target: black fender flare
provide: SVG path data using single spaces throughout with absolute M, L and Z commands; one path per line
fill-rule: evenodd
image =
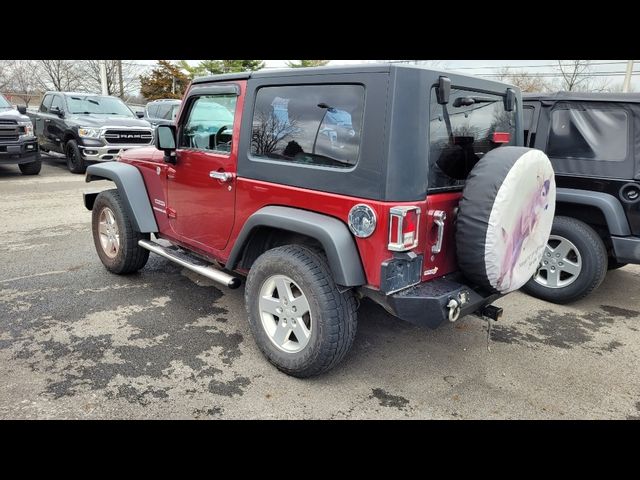
M 337 284 L 350 287 L 365 285 L 366 278 L 358 250 L 352 235 L 345 223 L 333 217 L 292 207 L 268 206 L 260 209 L 254 213 L 248 218 L 238 236 L 225 266 L 229 270 L 235 269 L 240 260 L 245 246 L 253 230 L 258 227 L 271 227 L 302 234 L 318 240 L 323 247 L 327 257 L 331 271 Z
M 107 179 L 114 182 L 124 203 L 135 230 L 143 233 L 158 232 L 157 224 L 152 210 L 144 180 L 140 172 L 135 166 L 118 162 L 111 162 L 91 165 L 87 168 L 85 182 Z M 87 209 L 92 210 L 95 199 L 99 193 L 84 193 L 84 201 Z
M 632 234 L 623 208 L 619 200 L 609 194 L 601 192 L 566 188 L 557 188 L 556 197 L 556 204 L 563 203 L 593 206 L 601 211 L 607 223 L 609 234 L 617 236 L 627 236 Z

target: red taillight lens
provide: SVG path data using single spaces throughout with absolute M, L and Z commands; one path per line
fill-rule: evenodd
M 392 251 L 405 251 L 417 247 L 418 243 L 418 233 L 420 209 L 414 206 L 403 206 L 399 207 L 394 207 L 390 209 L 390 229 L 388 249 Z
M 509 143 L 511 138 L 511 134 L 507 132 L 494 132 L 492 135 L 492 142 L 495 143 Z

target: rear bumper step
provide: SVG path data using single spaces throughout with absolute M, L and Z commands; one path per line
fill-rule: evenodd
M 241 280 L 237 277 L 231 275 L 201 261 L 195 259 L 181 252 L 161 245 L 152 241 L 146 240 L 139 240 L 138 245 L 171 261 L 214 281 L 233 289 L 238 288 L 241 284 Z

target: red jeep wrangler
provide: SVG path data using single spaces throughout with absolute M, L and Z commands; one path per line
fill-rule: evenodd
M 470 313 L 497 319 L 502 310 L 489 304 L 503 294 L 520 287 L 532 276 L 540 260 L 550 231 L 555 201 L 554 173 L 544 153 L 523 147 L 520 91 L 502 83 L 408 66 L 366 65 L 218 75 L 194 80 L 186 93 L 175 124 L 157 127 L 156 148 L 129 149 L 117 161 L 88 167 L 86 181 L 110 179 L 117 189 L 85 194 L 85 205 L 92 213 L 93 236 L 98 255 L 108 270 L 123 275 L 143 268 L 151 251 L 233 289 L 240 285 L 240 276 L 246 276 L 245 301 L 252 332 L 264 355 L 281 371 L 302 378 L 328 371 L 342 359 L 355 339 L 358 298 L 369 297 L 398 318 L 432 328 Z

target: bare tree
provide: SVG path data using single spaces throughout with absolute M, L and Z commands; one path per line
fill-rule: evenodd
M 515 85 L 523 92 L 542 92 L 549 91 L 552 87 L 550 82 L 543 77 L 536 74 L 525 71 L 513 71 L 508 67 L 504 67 L 499 73 L 497 78 L 502 81 Z
M 124 97 L 135 94 L 139 91 L 140 87 L 139 77 L 140 73 L 138 66 L 130 62 L 115 60 L 106 60 L 107 80 L 107 91 L 109 95 L 115 95 Z M 101 92 L 100 60 L 86 60 L 82 62 L 82 71 L 84 75 L 83 86 L 86 90 L 90 91 Z M 119 71 L 119 65 L 123 67 Z M 122 78 L 122 84 L 119 82 Z
M 39 75 L 36 62 L 29 60 L 20 60 L 14 62 L 10 72 L 10 85 L 14 95 L 22 99 L 27 107 L 28 107 L 32 98 L 39 96 L 37 91 L 40 85 Z
M 588 60 L 558 60 L 558 70 L 560 74 L 559 90 L 570 91 L 606 91 L 610 82 L 606 79 L 597 80 L 591 69 L 591 62 Z
M 296 120 L 290 119 L 287 121 L 280 119 L 272 112 L 259 112 L 256 116 L 257 122 L 255 119 L 252 131 L 251 145 L 252 153 L 259 155 L 268 155 L 274 153 L 280 142 L 289 139 L 293 140 L 298 130 Z
M 82 85 L 82 67 L 80 61 L 66 60 L 38 60 L 37 63 L 40 74 L 40 84 L 42 88 L 46 90 L 65 91 L 71 91 L 80 89 Z
M 14 61 L 6 60 L 0 60 L 0 91 L 5 90 L 8 86 L 10 82 L 10 71 Z

